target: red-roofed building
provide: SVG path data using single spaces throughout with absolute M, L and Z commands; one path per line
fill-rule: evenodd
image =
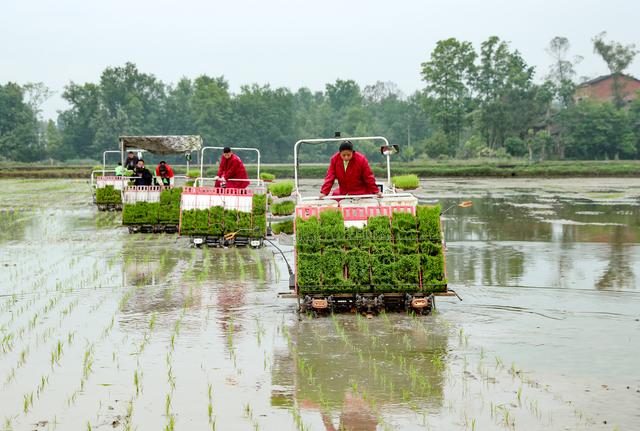
M 614 102 L 614 75 L 604 75 L 581 84 L 576 89 L 574 95 L 574 101 L 578 101 L 591 99 L 606 102 Z M 621 74 L 618 79 L 618 83 L 623 100 L 627 102 L 634 100 L 638 97 L 638 92 L 640 89 L 640 80 L 628 75 Z

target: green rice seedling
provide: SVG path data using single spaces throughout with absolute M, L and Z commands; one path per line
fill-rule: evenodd
M 275 180 L 276 176 L 273 174 L 265 172 L 261 172 L 260 175 L 260 179 L 262 179 L 264 181 L 271 181 Z
M 120 190 L 115 190 L 113 185 L 109 185 L 102 188 L 96 188 L 96 203 L 100 205 L 115 204 L 122 204 L 121 194 Z
M 320 213 L 320 226 L 319 230 L 321 247 L 337 247 L 342 248 L 345 244 L 345 232 L 343 216 L 341 211 L 337 210 L 325 210 Z
M 208 234 L 215 237 L 220 237 L 224 235 L 223 219 L 224 219 L 224 207 L 212 207 L 209 211 L 209 221 Z
M 293 220 L 287 220 L 282 222 L 274 223 L 272 226 L 272 230 L 275 235 L 282 233 L 290 235 L 293 234 Z
M 267 199 L 267 195 L 263 194 L 254 194 L 252 198 L 252 215 L 262 215 L 266 213 Z
M 23 395 L 23 411 L 25 414 L 29 412 L 30 409 L 33 405 L 33 392 L 31 392 L 31 393 Z
M 405 190 L 411 190 L 415 189 L 419 187 L 419 179 L 417 175 L 413 174 L 394 176 L 392 178 L 393 185 L 397 188 Z
M 273 204 L 270 208 L 271 213 L 276 216 L 283 216 L 290 215 L 294 212 L 295 206 L 295 202 L 291 201 L 283 201 L 278 203 Z
M 345 253 L 342 249 L 336 248 L 326 248 L 321 255 L 320 264 L 320 269 L 322 276 L 322 290 L 326 292 L 335 290 L 340 291 L 347 283 L 344 277 L 345 257 Z
M 134 372 L 133 380 L 136 391 L 136 395 L 139 395 L 141 387 L 140 386 L 140 379 L 137 368 Z
M 321 250 L 320 241 L 320 224 L 318 219 L 312 217 L 306 220 L 299 218 L 296 219 L 296 247 L 298 252 L 309 253 L 317 253 Z
M 358 290 L 362 292 L 370 290 L 370 267 L 371 265 L 369 252 L 359 248 L 354 248 L 346 252 L 346 262 L 348 275 L 348 279 L 353 283 L 353 285 L 358 287 Z
M 440 243 L 442 238 L 440 222 L 440 215 L 441 209 L 439 205 L 433 206 L 418 206 L 416 212 L 416 216 L 418 224 L 419 236 L 421 242 L 427 242 Z
M 238 231 L 238 211 L 234 210 L 225 210 L 224 212 L 223 219 L 224 233 L 232 233 Z
M 237 212 L 237 229 L 240 233 L 238 234 L 241 236 L 249 236 L 250 234 L 252 222 L 252 214 L 244 212 Z
M 290 196 L 293 190 L 294 185 L 293 181 L 284 181 L 281 182 L 269 184 L 268 189 L 270 193 L 274 196 L 279 197 L 286 197 Z
M 171 404 L 172 400 L 171 398 L 171 394 L 167 394 L 165 400 L 165 414 L 167 417 L 170 416 L 171 410 Z

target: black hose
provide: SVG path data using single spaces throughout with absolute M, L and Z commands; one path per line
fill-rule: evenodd
M 282 256 L 287 266 L 288 271 L 290 276 L 293 276 L 294 274 L 292 269 L 284 253 L 275 243 L 270 240 L 266 238 L 263 239 L 266 241 L 274 247 Z

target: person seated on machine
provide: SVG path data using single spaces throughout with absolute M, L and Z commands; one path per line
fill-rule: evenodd
M 336 179 L 338 182 L 338 186 L 333 194 L 337 196 L 344 195 L 373 195 L 382 196 L 376 183 L 374 175 L 365 156 L 355 151 L 351 141 L 346 140 L 341 143 L 339 147 L 339 151 L 331 157 L 324 182 L 321 188 L 320 199 L 326 197 L 330 192 Z
M 137 165 L 135 169 L 135 176 L 138 178 L 135 178 L 134 183 L 135 186 L 151 186 L 153 182 L 153 176 L 149 170 L 144 166 L 144 160 L 140 158 L 137 162 Z
M 233 153 L 230 147 L 224 147 L 223 152 L 218 171 L 215 187 L 221 187 L 242 189 L 248 187 L 250 181 L 243 181 L 249 179 L 244 165 L 241 159 L 237 155 Z

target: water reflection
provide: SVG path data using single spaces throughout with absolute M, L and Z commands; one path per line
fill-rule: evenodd
M 435 319 L 413 321 L 405 315 L 392 315 L 371 320 L 347 315 L 324 319 L 304 320 L 296 323 L 284 332 L 289 342 L 287 347 L 275 352 L 272 370 L 272 406 L 299 406 L 302 410 L 319 413 L 326 430 L 343 429 L 374 430 L 379 422 L 379 409 L 392 406 L 396 413 L 404 409 L 433 411 L 441 408 L 443 403 L 444 368 L 448 338 L 446 331 Z
M 638 258 L 640 251 L 640 207 L 629 202 L 604 202 L 530 193 L 493 195 L 489 193 L 480 198 L 473 198 L 474 206 L 466 209 L 453 208 L 450 214 L 445 215 L 445 233 L 448 243 L 447 267 L 449 282 L 474 285 L 564 287 L 607 289 L 633 289 L 638 284 L 640 273 Z M 458 201 L 443 198 L 441 204 L 444 209 Z

